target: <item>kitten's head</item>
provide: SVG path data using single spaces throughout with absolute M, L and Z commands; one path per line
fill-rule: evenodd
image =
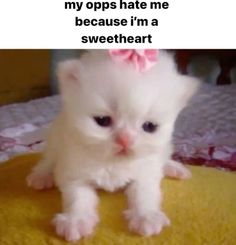
M 71 126 L 73 126 L 80 139 L 80 143 L 89 151 L 97 157 L 104 159 L 136 157 L 163 151 L 166 145 L 170 142 L 175 120 L 178 114 L 186 104 L 188 100 L 196 90 L 198 86 L 198 81 L 194 78 L 181 75 L 178 73 L 172 56 L 165 52 L 159 52 L 157 64 L 151 69 L 144 73 L 138 72 L 128 65 L 114 63 L 110 58 L 107 51 L 94 51 L 86 53 L 80 60 L 70 60 L 61 63 L 58 68 L 58 75 L 60 82 L 63 101 L 63 109 L 66 114 Z

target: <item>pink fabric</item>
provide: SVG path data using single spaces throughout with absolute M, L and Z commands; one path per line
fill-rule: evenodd
M 44 144 L 46 127 L 41 128 L 37 128 L 37 127 L 31 124 L 24 124 L 17 127 L 8 128 L 1 131 L 0 132 L 0 162 L 8 160 L 9 158 L 19 154 L 22 153 L 32 152 L 36 152 L 41 151 Z
M 5 137 L 0 135 L 0 151 L 6 151 L 8 149 L 13 147 L 17 144 L 15 139 L 13 138 Z
M 180 136 L 176 136 L 175 141 L 176 150 L 173 156 L 174 159 L 179 161 L 185 163 L 196 165 L 202 165 L 235 171 L 236 171 L 236 146 L 230 146 L 229 142 L 222 143 L 224 142 L 218 143 L 214 141 L 214 139 L 216 134 L 213 130 L 201 135 L 197 134 L 193 134 L 191 138 L 181 138 Z
M 117 62 L 122 62 L 128 64 L 132 64 L 136 70 L 140 72 L 144 72 L 148 70 L 152 67 L 154 66 L 157 61 L 157 55 L 158 51 L 154 49 L 111 49 L 110 48 L 109 53 L 112 59 Z

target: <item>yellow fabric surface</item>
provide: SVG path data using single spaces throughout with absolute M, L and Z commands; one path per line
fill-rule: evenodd
M 185 181 L 164 180 L 162 184 L 163 194 L 163 208 L 166 213 L 172 222 L 170 227 L 164 229 L 160 235 L 154 237 L 148 238 L 143 237 L 130 233 L 127 228 L 127 224 L 122 216 L 122 212 L 126 207 L 126 202 L 125 197 L 122 192 L 114 193 L 98 192 L 101 200 L 98 209 L 101 217 L 101 221 L 97 227 L 93 237 L 79 241 L 78 244 L 92 245 L 142 245 L 164 244 L 169 245 L 232 245 L 236 244 L 236 174 L 202 167 L 191 167 L 193 174 L 193 179 Z M 26 176 L 39 157 L 38 155 L 28 155 L 18 157 L 0 166 L 0 245 L 58 245 L 69 244 L 56 236 L 50 222 L 54 214 L 60 211 L 61 207 L 60 195 L 57 190 L 37 191 L 28 188 L 25 183 Z

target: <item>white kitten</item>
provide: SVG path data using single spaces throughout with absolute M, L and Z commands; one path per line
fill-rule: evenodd
M 86 53 L 80 60 L 71 60 L 63 62 L 59 65 L 58 72 L 63 102 L 62 111 L 54 123 L 49 134 L 47 148 L 42 159 L 27 178 L 28 184 L 36 189 L 44 189 L 52 187 L 54 183 L 61 190 L 63 202 L 63 213 L 56 215 L 53 221 L 57 234 L 69 241 L 74 241 L 92 234 L 94 227 L 99 220 L 96 209 L 98 198 L 96 192 L 97 187 L 111 192 L 125 186 L 128 200 L 128 208 L 125 212 L 125 216 L 128 220 L 130 230 L 143 235 L 150 235 L 157 234 L 170 223 L 167 217 L 161 210 L 161 197 L 160 182 L 164 175 L 171 177 L 184 179 L 191 176 L 190 172 L 179 163 L 171 160 L 172 147 L 171 139 L 175 121 L 178 114 L 195 91 L 199 84 L 196 79 L 178 74 L 175 64 L 171 55 L 163 51 L 159 51 L 157 64 L 151 69 L 144 73 L 138 72 L 128 65 L 118 64 L 113 62 L 106 51 L 94 51 Z

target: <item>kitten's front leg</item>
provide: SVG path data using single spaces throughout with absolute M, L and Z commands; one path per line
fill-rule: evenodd
M 95 190 L 91 187 L 86 185 L 82 186 L 76 186 L 72 185 L 62 189 L 62 196 L 63 200 L 64 212 L 56 215 L 53 221 L 54 226 L 55 224 L 56 233 L 68 241 L 77 241 L 82 237 L 86 237 L 92 234 L 93 230 L 95 226 L 99 220 L 96 209 L 97 204 L 98 200 Z
M 163 227 L 168 226 L 170 223 L 169 219 L 166 216 L 161 210 L 160 206 L 161 198 L 160 186 L 158 186 L 158 182 L 154 179 L 143 179 L 138 181 L 134 181 L 127 189 L 128 204 L 129 208 L 125 212 L 125 216 L 128 220 L 129 224 L 129 229 L 134 232 L 142 235 L 149 236 L 156 234 L 159 234 Z
M 191 178 L 192 174 L 191 174 L 190 170 L 189 170 L 182 164 L 176 161 L 170 159 L 164 166 L 164 175 L 167 177 L 177 179 L 187 179 Z
M 37 190 L 49 189 L 53 187 L 54 186 L 53 173 L 52 175 L 53 169 L 53 163 L 54 159 L 48 158 L 43 158 L 32 170 L 30 174 L 28 175 L 26 180 L 29 187 L 31 187 Z
M 32 169 L 31 173 L 27 176 L 27 181 L 26 179 L 28 186 L 29 186 L 35 189 L 40 190 L 52 188 L 54 185 L 54 180 L 53 171 L 56 161 L 57 157 L 56 156 L 56 145 L 55 141 L 57 140 L 57 137 L 55 137 L 55 134 L 52 134 L 53 130 L 48 138 L 48 140 L 47 145 L 43 153 L 42 159 L 40 160 L 36 166 Z M 51 130 L 53 129 L 52 127 Z

